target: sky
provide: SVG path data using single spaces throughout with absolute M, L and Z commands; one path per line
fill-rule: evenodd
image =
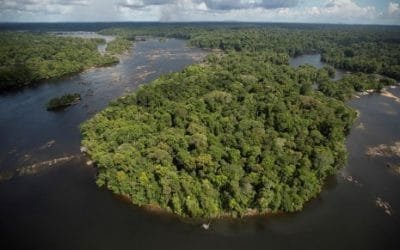
M 120 21 L 150 21 L 173 22 L 208 21 L 234 21 L 257 22 L 280 22 L 325 23 L 368 24 L 383 24 L 400 25 L 400 0 L 103 0 L 0 0 L 0 22 L 97 22 Z

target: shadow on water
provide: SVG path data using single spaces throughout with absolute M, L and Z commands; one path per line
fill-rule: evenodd
M 389 109 L 400 110 L 399 104 L 391 99 L 378 95 L 371 95 L 352 100 L 349 104 L 362 112 L 348 138 L 349 162 L 343 173 L 329 178 L 321 194 L 307 204 L 302 212 L 290 214 L 252 217 L 234 220 L 230 219 L 213 220 L 209 230 L 204 230 L 198 223 L 183 223 L 180 218 L 151 213 L 120 199 L 107 190 L 98 188 L 95 184 L 95 169 L 86 165 L 85 158 L 77 157 L 54 168 L 35 174 L 0 182 L 0 232 L 2 249 L 210 249 L 397 249 L 399 245 L 400 178 L 385 168 L 385 159 L 371 159 L 364 154 L 367 147 L 400 140 L 400 114 L 384 112 Z M 14 169 L 19 166 L 26 165 L 62 156 L 66 153 L 79 156 L 80 133 L 79 124 L 106 106 L 108 102 L 146 82 L 168 72 L 177 71 L 204 55 L 202 51 L 185 47 L 183 41 L 171 39 L 161 43 L 155 40 L 137 43 L 132 54 L 113 67 L 94 69 L 66 79 L 50 81 L 39 86 L 0 96 L 0 171 Z M 48 99 L 65 92 L 79 92 L 83 98 L 80 103 L 59 113 L 47 112 L 44 106 Z M 390 203 L 394 212 L 390 217 L 374 204 L 377 195 Z M 347 180 L 348 176 L 358 180 L 361 186 Z M 400 89 L 394 89 L 393 94 L 400 96 Z M 356 128 L 362 122 L 365 129 Z M 307 59 L 302 63 L 311 63 Z

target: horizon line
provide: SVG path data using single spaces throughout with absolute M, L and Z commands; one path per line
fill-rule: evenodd
M 179 24 L 202 23 L 212 23 L 243 24 L 291 24 L 314 25 L 334 25 L 353 26 L 357 25 L 362 26 L 400 26 L 400 24 L 369 23 L 345 23 L 337 22 L 339 23 L 325 22 L 287 22 L 281 21 L 277 22 L 265 21 L 241 21 L 227 20 L 225 21 L 10 21 L 12 22 L 4 21 L 0 21 L 0 25 L 5 24 L 66 24 L 70 23 L 72 24 L 77 23 L 85 24 L 108 23 L 137 23 L 172 24 Z

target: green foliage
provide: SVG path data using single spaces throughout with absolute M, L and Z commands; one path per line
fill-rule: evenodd
M 97 184 L 106 186 L 114 192 L 129 197 L 135 205 L 153 204 L 182 216 L 198 217 L 239 216 L 251 212 L 299 211 L 305 203 L 319 193 L 326 177 L 334 172 L 345 163 L 346 155 L 344 140 L 356 114 L 342 102 L 312 89 L 310 84 L 329 77 L 326 71 L 307 66 L 294 69 L 289 66 L 285 54 L 268 51 L 248 52 L 228 52 L 222 56 L 210 56 L 204 64 L 191 66 L 180 72 L 166 75 L 139 89 L 133 94 L 123 97 L 82 125 L 83 144 L 98 167 Z
M 17 88 L 33 84 L 39 81 L 54 78 L 58 78 L 69 74 L 76 73 L 91 67 L 106 65 L 118 62 L 116 57 L 109 55 L 102 56 L 97 49 L 97 44 L 103 41 L 100 39 L 89 39 L 66 37 L 62 37 L 45 34 L 18 32 L 0 32 L 0 91 L 13 88 Z
M 368 40 L 360 42 L 348 44 L 338 44 L 338 46 L 328 48 L 323 52 L 322 60 L 334 66 L 335 67 L 357 72 L 374 73 L 385 75 L 396 79 L 400 79 L 400 47 L 398 42 L 388 41 L 390 42 L 369 39 Z
M 349 132 L 355 118 L 355 112 L 343 103 L 356 92 L 371 89 L 378 91 L 384 86 L 395 83 L 393 79 L 369 73 L 377 73 L 399 79 L 399 50 L 400 33 L 398 27 L 375 27 L 323 25 L 207 24 L 139 24 L 134 28 L 118 28 L 103 30 L 103 34 L 116 35 L 132 41 L 137 36 L 157 36 L 189 39 L 190 45 L 202 48 L 220 49 L 225 53 L 210 54 L 204 64 L 191 66 L 180 72 L 164 76 L 113 103 L 106 109 L 82 125 L 83 144 L 99 169 L 97 180 L 99 186 L 105 185 L 114 192 L 129 197 L 134 204 L 142 205 L 151 204 L 183 216 L 197 217 L 240 216 L 250 213 L 261 213 L 283 211 L 288 212 L 301 210 L 304 204 L 320 192 L 326 177 L 334 173 L 346 163 L 345 135 Z M 333 83 L 334 71 L 333 67 L 325 67 L 319 70 L 307 65 L 294 69 L 289 66 L 289 57 L 307 53 L 322 53 L 322 60 L 341 68 L 356 71 Z
M 372 75 L 363 73 L 356 73 L 345 75 L 343 79 L 334 82 L 328 79 L 322 80 L 319 84 L 319 90 L 326 95 L 330 96 L 343 101 L 350 99 L 354 93 L 369 90 L 373 90 L 377 92 L 380 92 L 384 86 L 391 85 L 395 83 L 393 79 L 376 75 Z
M 117 35 L 132 39 L 136 36 L 143 35 L 170 37 L 189 39 L 189 43 L 193 46 L 204 48 L 220 49 L 224 51 L 253 51 L 271 50 L 278 53 L 283 53 L 290 56 L 296 56 L 308 53 L 321 53 L 323 61 L 331 64 L 335 67 L 356 72 L 376 73 L 400 80 L 400 28 L 393 26 L 358 26 L 322 25 L 268 24 L 192 24 L 188 25 L 182 24 L 162 24 L 160 25 L 144 25 L 133 28 L 113 28 L 102 31 L 101 33 Z M 277 62 L 284 63 L 287 58 L 282 57 Z M 329 70 L 331 77 L 333 72 Z
M 111 54 L 118 55 L 128 50 L 132 47 L 132 42 L 126 39 L 120 37 L 116 37 L 113 41 L 109 42 L 107 45 L 106 51 Z
M 64 108 L 72 105 L 78 103 L 81 98 L 80 94 L 76 93 L 72 93 L 74 94 L 66 94 L 62 96 L 53 98 L 46 104 L 47 110 L 54 110 Z

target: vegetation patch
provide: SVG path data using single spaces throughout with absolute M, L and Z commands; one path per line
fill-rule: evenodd
M 218 55 L 212 54 L 205 63 L 189 67 L 183 71 L 164 76 L 113 103 L 107 108 L 82 125 L 83 145 L 98 168 L 97 184 L 129 198 L 135 205 L 155 207 L 183 216 L 208 218 L 223 216 L 238 216 L 277 212 L 291 212 L 301 210 L 307 201 L 319 194 L 327 176 L 335 173 L 346 161 L 345 136 L 350 129 L 357 114 L 344 103 L 360 91 L 382 91 L 384 87 L 395 83 L 391 77 L 399 80 L 399 33 L 397 28 L 387 27 L 368 28 L 368 33 L 363 27 L 355 26 L 344 27 L 320 25 L 310 25 L 306 28 L 293 25 L 239 25 L 232 24 L 187 26 L 183 24 L 161 24 L 103 30 L 102 34 L 117 35 L 130 40 L 140 36 L 158 36 L 188 39 L 190 45 L 225 52 Z M 332 67 L 316 68 L 306 65 L 293 69 L 288 62 L 289 57 L 307 53 L 320 53 L 323 60 L 337 67 L 355 72 L 338 81 L 332 81 L 335 72 Z M 348 181 L 355 182 L 352 177 L 345 177 Z
M 347 74 L 341 81 L 325 81 L 320 83 L 318 87 L 320 91 L 327 95 L 344 101 L 349 99 L 353 96 L 358 92 L 376 92 L 380 93 L 385 86 L 391 85 L 397 83 L 393 79 L 372 74 L 360 73 Z
M 48 34 L 21 32 L 0 32 L 0 92 L 10 89 L 20 88 L 24 86 L 28 86 L 41 81 L 80 72 L 88 68 L 113 64 L 118 62 L 118 58 L 109 54 L 101 55 L 96 48 L 98 44 L 105 41 L 101 39 L 88 39 L 69 37 L 62 37 Z
M 118 55 L 123 53 L 129 50 L 132 46 L 132 42 L 126 39 L 119 37 L 117 37 L 117 38 L 107 44 L 107 48 L 106 49 L 107 53 L 109 53 L 114 55 Z
M 76 93 L 72 93 L 74 94 L 66 94 L 62 96 L 53 98 L 48 102 L 46 106 L 47 110 L 55 110 L 62 109 L 69 106 L 76 104 L 81 100 L 81 98 L 80 94 Z
M 306 202 L 319 193 L 327 176 L 336 172 L 346 161 L 345 136 L 351 127 L 356 114 L 341 101 L 327 96 L 311 87 L 313 83 L 329 80 L 329 72 L 325 69 L 318 70 L 309 66 L 296 69 L 288 66 L 288 55 L 271 52 L 231 52 L 222 57 L 211 55 L 205 64 L 192 66 L 181 72 L 164 76 L 113 103 L 107 108 L 82 125 L 83 145 L 98 168 L 97 184 L 129 198 L 134 204 L 146 206 L 151 205 L 183 216 L 204 218 L 284 211 L 289 212 L 301 210 Z

